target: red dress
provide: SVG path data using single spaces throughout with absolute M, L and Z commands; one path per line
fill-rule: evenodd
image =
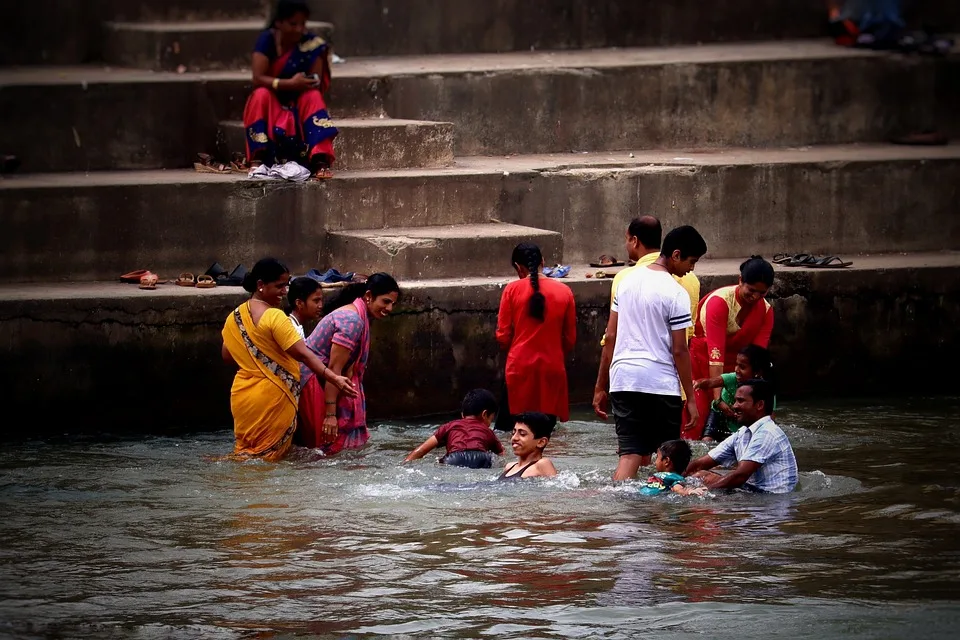
M 738 284 L 717 289 L 700 300 L 694 334 L 689 346 L 694 380 L 709 377 L 709 365 L 722 365 L 724 373 L 734 372 L 736 357 L 740 350 L 752 343 L 767 349 L 774 324 L 774 312 L 772 307 L 765 299 L 757 302 L 748 310 L 742 325 L 737 323 L 737 317 L 743 308 L 737 294 Z M 699 414 L 698 422 L 691 430 L 682 432 L 684 439 L 700 439 L 711 407 L 713 396 L 711 391 L 696 391 L 695 396 Z
M 569 420 L 569 404 L 567 378 L 565 367 L 565 354 L 572 350 L 576 341 L 576 309 L 572 291 L 564 284 L 542 276 L 538 279 L 540 290 L 545 298 L 545 318 L 541 322 L 529 315 L 528 305 L 533 292 L 530 277 L 511 282 L 504 290 L 500 304 L 496 337 L 501 347 L 508 351 L 505 373 L 510 414 L 515 415 L 525 412 L 540 412 L 556 416 L 561 421 Z

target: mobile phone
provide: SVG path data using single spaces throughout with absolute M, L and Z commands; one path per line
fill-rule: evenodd
M 310 79 L 314 85 L 319 85 L 320 83 L 320 78 L 319 74 L 314 73 L 314 74 L 307 75 L 306 77 Z

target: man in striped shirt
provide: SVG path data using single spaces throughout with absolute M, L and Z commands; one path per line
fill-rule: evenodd
M 662 443 L 680 438 L 683 405 L 681 387 L 689 400 L 686 407 L 696 415 L 686 331 L 692 324 L 690 298 L 674 277 L 681 277 L 690 272 L 707 249 L 702 237 L 692 226 L 682 226 L 671 231 L 664 239 L 659 258 L 649 266 L 635 268 L 622 279 L 612 302 L 601 363 L 611 362 L 609 370 L 601 364 L 594 395 L 594 411 L 606 420 L 608 400 L 615 418 L 619 460 L 614 476 L 615 481 L 635 478 L 640 465 L 649 464 L 651 455 Z
M 798 472 L 795 456 L 787 436 L 772 419 L 774 392 L 772 384 L 765 380 L 753 379 L 741 383 L 736 392 L 733 409 L 741 428 L 704 456 L 693 461 L 688 465 L 686 474 L 700 477 L 708 488 L 729 489 L 741 487 L 764 493 L 788 493 L 794 490 L 798 480 Z M 711 471 L 716 465 L 736 465 L 730 473 L 722 474 Z

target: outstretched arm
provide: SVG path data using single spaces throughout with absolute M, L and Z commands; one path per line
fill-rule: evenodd
M 746 482 L 762 465 L 756 462 L 747 460 L 739 462 L 736 468 L 726 475 L 710 474 L 710 477 L 703 479 L 706 487 L 719 489 L 731 489 L 743 486 Z
M 432 435 L 405 458 L 404 462 L 408 462 L 419 459 L 437 447 L 439 443 L 435 435 Z
M 688 465 L 683 475 L 687 476 L 691 476 L 700 471 L 712 469 L 718 465 L 718 462 L 709 455 L 705 455 L 691 461 Z

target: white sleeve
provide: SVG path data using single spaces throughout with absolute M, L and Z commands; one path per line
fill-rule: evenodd
M 684 289 L 679 285 L 677 285 L 677 292 L 673 297 L 671 302 L 668 323 L 671 331 L 684 330 L 693 325 L 691 313 L 690 298 Z

